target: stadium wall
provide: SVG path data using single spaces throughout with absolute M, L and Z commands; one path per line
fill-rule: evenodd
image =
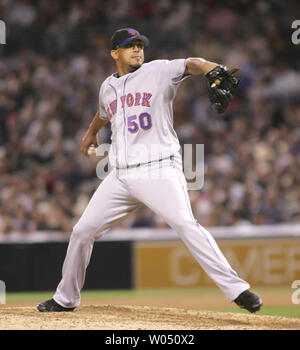
M 67 242 L 63 241 L 50 241 L 41 243 L 4 243 L 0 244 L 0 280 L 5 282 L 7 292 L 28 291 L 48 291 L 55 289 L 61 278 L 62 267 L 67 248 Z M 131 248 L 133 243 L 124 241 L 118 242 L 106 242 L 95 242 L 90 263 L 88 267 L 86 276 L 85 289 L 129 289 L 133 288 L 132 281 L 133 281 L 131 263 L 132 255 Z
M 124 289 L 173 288 L 190 288 L 214 285 L 175 233 L 171 230 L 133 229 L 111 231 L 105 237 L 95 242 L 92 256 L 87 271 L 84 289 Z M 277 225 L 271 226 L 220 227 L 210 229 L 220 248 L 234 269 L 253 286 L 279 286 L 290 285 L 295 280 L 300 280 L 300 225 Z M 12 234 L 8 236 L 0 235 L 0 279 L 6 283 L 7 291 L 30 291 L 53 290 L 60 280 L 62 266 L 67 248 L 69 236 L 59 232 L 37 232 L 27 235 Z

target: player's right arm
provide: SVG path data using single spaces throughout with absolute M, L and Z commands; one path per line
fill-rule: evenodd
M 80 150 L 87 158 L 88 156 L 88 150 L 89 146 L 93 144 L 97 147 L 99 146 L 98 143 L 97 134 L 99 131 L 109 120 L 105 120 L 100 118 L 99 116 L 99 112 L 98 110 L 94 117 L 88 128 L 88 129 L 83 138 L 82 141 L 81 145 Z

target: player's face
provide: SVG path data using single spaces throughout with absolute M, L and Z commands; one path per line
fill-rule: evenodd
M 144 45 L 142 41 L 138 40 L 133 40 L 126 45 L 117 49 L 115 53 L 115 57 L 114 58 L 123 66 L 128 66 L 130 70 L 134 70 L 138 68 L 143 64 L 144 60 Z

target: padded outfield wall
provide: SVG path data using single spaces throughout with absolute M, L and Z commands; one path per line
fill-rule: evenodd
M 105 237 L 95 243 L 90 263 L 87 271 L 84 289 L 123 289 L 172 288 L 188 288 L 214 286 L 213 282 L 210 280 L 175 233 L 171 230 L 133 229 L 129 230 L 110 231 Z M 293 281 L 300 280 L 300 225 L 278 225 L 276 226 L 250 226 L 209 228 L 220 248 L 234 269 L 253 286 L 274 286 L 291 285 Z M 32 234 L 20 235 L 0 236 L 0 280 L 4 281 L 8 292 L 14 291 L 54 290 L 61 277 L 61 270 L 68 243 L 69 236 L 58 232 L 37 232 Z

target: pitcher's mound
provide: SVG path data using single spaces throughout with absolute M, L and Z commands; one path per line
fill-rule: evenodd
M 157 307 L 122 305 L 89 305 L 80 307 L 73 312 L 53 313 L 42 313 L 33 307 L 0 307 L 0 329 L 4 330 L 8 329 L 21 330 L 206 330 L 269 330 L 292 329 L 300 329 L 300 319 L 272 316 L 264 316 L 253 314 L 245 314 L 204 311 Z

